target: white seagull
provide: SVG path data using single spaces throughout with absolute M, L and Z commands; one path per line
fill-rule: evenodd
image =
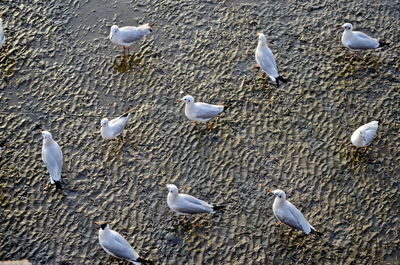
M 344 46 L 351 49 L 355 51 L 360 50 L 374 49 L 387 45 L 386 43 L 380 42 L 376 39 L 373 38 L 362 32 L 357 31 L 353 31 L 353 27 L 351 23 L 346 23 L 341 26 L 344 30 L 343 34 L 342 35 L 341 40 Z
M 267 44 L 265 35 L 262 33 L 258 33 L 259 38 L 257 47 L 255 53 L 255 58 L 258 64 L 258 65 L 262 70 L 262 71 L 266 73 L 273 82 L 276 82 L 277 86 L 278 88 L 279 86 L 279 81 L 284 82 L 282 83 L 287 83 L 287 81 L 283 77 L 279 75 L 276 61 L 274 56 Z
M 193 97 L 189 95 L 187 95 L 182 98 L 177 100 L 185 103 L 185 114 L 188 119 L 193 121 L 196 122 L 207 122 L 211 120 L 211 119 L 219 114 L 224 111 L 224 106 L 220 105 L 214 105 L 206 103 L 198 102 L 193 102 L 195 101 Z M 212 126 L 211 123 L 208 123 L 208 129 L 212 130 Z
M 127 123 L 130 116 L 130 111 L 127 111 L 122 115 L 110 121 L 106 118 L 101 119 L 101 128 L 100 130 L 102 138 L 106 140 L 113 139 L 119 136 L 123 131 Z
M 312 232 L 322 236 L 322 233 L 316 231 L 314 227 L 307 221 L 303 215 L 293 204 L 286 200 L 286 195 L 284 191 L 277 189 L 278 190 L 271 191 L 276 197 L 273 204 L 273 212 L 275 216 L 278 221 L 287 225 L 291 227 L 302 231 L 308 234 Z
M 373 121 L 368 123 L 361 126 L 354 131 L 351 137 L 351 141 L 354 146 L 359 147 L 366 147 L 371 144 L 371 143 L 376 136 L 378 128 L 378 121 Z
M 0 48 L 1 48 L 5 41 L 5 37 L 3 29 L 2 19 L 0 17 Z
M 167 198 L 167 203 L 170 209 L 179 215 L 201 214 L 202 213 L 213 213 L 218 210 L 225 208 L 222 206 L 215 206 L 211 205 L 204 201 L 194 197 L 190 195 L 179 193 L 178 187 L 172 184 L 166 184 L 169 191 Z
M 108 224 L 104 222 L 100 221 L 101 222 L 94 222 L 100 226 L 99 233 L 99 242 L 103 249 L 109 254 L 117 258 L 124 259 L 129 261 L 136 265 L 145 264 L 151 264 L 151 261 L 141 258 L 138 254 L 128 242 L 128 241 L 117 232 L 113 230 L 111 230 Z
M 155 27 L 155 25 L 150 23 L 146 23 L 148 24 L 141 25 L 137 27 L 133 26 L 127 26 L 119 28 L 116 24 L 111 27 L 110 34 L 110 38 L 111 42 L 124 48 L 124 55 L 125 53 L 125 48 L 127 48 L 129 53 L 130 46 L 131 46 L 136 42 L 152 32 Z
M 51 183 L 56 185 L 56 189 L 61 189 L 61 174 L 63 163 L 63 156 L 62 151 L 60 147 L 57 142 L 53 140 L 51 133 L 47 131 L 40 131 L 43 137 L 42 154 L 42 158 L 50 175 L 50 179 Z

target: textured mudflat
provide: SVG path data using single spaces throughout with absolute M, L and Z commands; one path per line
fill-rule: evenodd
M 2 0 L 0 5 L 7 41 L 0 51 L 0 141 L 8 136 L 11 146 L 0 153 L 0 222 L 0 259 L 28 259 L 34 264 L 128 264 L 108 256 L 100 247 L 93 221 L 104 220 L 128 239 L 141 254 L 161 264 L 399 264 L 399 223 L 400 121 L 399 7 L 396 1 L 301 1 L 175 1 L 165 0 L 143 1 L 73 0 L 26 1 Z M 213 216 L 199 216 L 186 223 L 179 222 L 166 205 L 167 190 L 162 183 L 174 183 L 184 192 L 193 194 L 208 201 L 227 205 L 227 211 Z M 304 235 L 283 226 L 276 227 L 272 211 L 273 198 L 265 190 L 280 187 L 316 228 L 325 234 L 322 239 Z M 174 101 L 186 94 L 191 94 L 200 100 L 212 103 L 230 102 L 230 108 L 214 121 L 215 130 L 210 133 L 201 125 L 194 126 L 184 117 L 183 108 Z M 390 48 L 366 52 L 350 61 L 347 50 L 340 45 L 340 34 L 332 29 L 346 22 L 352 22 L 357 29 L 392 43 Z M 41 158 L 42 139 L 38 129 L 49 129 L 64 151 L 64 191 L 55 192 Z M 134 25 L 155 21 L 160 27 L 135 46 L 131 57 L 123 60 L 121 50 L 110 43 L 108 37 L 110 25 Z M 278 62 L 281 73 L 291 81 L 278 89 L 262 74 L 252 69 L 258 32 L 264 32 Z M 134 108 L 123 144 L 103 142 L 99 133 L 100 118 L 113 118 L 129 108 Z M 351 151 L 350 134 L 359 126 L 372 120 L 380 121 L 379 133 L 368 153 Z

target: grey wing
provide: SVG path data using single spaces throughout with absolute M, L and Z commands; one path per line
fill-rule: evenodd
M 359 37 L 362 38 L 374 40 L 376 41 L 377 40 L 373 38 L 362 32 L 357 31 L 353 31 L 353 35 L 354 34 Z
M 308 234 L 309 233 L 311 232 L 311 228 L 313 228 L 308 222 L 303 215 L 300 210 L 299 210 L 292 204 L 288 201 L 287 202 L 288 208 L 291 214 L 296 221 L 300 224 L 301 230 Z
M 118 236 L 114 234 L 113 236 L 113 240 L 109 240 L 105 241 L 102 242 L 102 246 L 115 256 L 123 259 L 135 261 L 137 259 L 138 255 L 130 245 L 122 236 L 118 234 Z
M 213 212 L 212 208 L 202 204 L 200 200 L 193 200 L 196 198 L 192 197 L 191 199 L 187 199 L 187 197 L 182 197 L 174 203 L 174 210 L 181 213 L 187 214 L 208 213 Z
M 52 145 L 52 146 L 45 148 L 43 148 L 42 153 L 43 151 L 42 157 L 48 171 L 53 180 L 59 181 L 61 175 L 62 161 L 62 153 L 60 147 L 57 145 Z
M 128 43 L 132 43 L 141 39 L 145 34 L 137 28 L 135 27 L 124 27 L 120 29 L 120 38 L 123 42 Z
M 363 135 L 367 145 L 369 145 L 375 137 L 376 135 L 377 129 L 375 128 L 368 128 L 364 133 Z
M 354 32 L 355 36 L 355 37 L 350 40 L 348 44 L 348 46 L 352 49 L 371 49 L 379 47 L 379 42 L 375 39 L 372 38 L 365 34 L 361 32 Z
M 202 205 L 205 206 L 210 207 L 212 208 L 213 206 L 204 201 L 190 195 L 185 194 L 181 194 L 178 196 L 180 196 L 186 200 L 194 204 Z
M 114 119 L 110 121 L 110 126 L 112 129 L 114 135 L 119 135 L 124 129 L 127 123 L 129 116 L 128 114 L 128 116 L 120 117 Z
M 271 76 L 275 77 L 279 76 L 277 68 L 277 66 L 275 58 L 272 52 L 268 47 L 266 50 L 257 52 L 256 59 L 257 63 L 260 65 L 261 69 Z
M 212 104 L 197 102 L 199 103 L 195 103 L 197 108 L 196 112 L 195 114 L 196 118 L 205 119 L 210 119 L 214 117 L 222 112 L 224 108 L 224 106 L 218 105 L 210 105 Z
M 278 221 L 279 221 L 291 227 L 302 231 L 303 229 L 299 221 L 294 217 L 290 211 L 286 212 L 283 212 L 278 210 L 274 213 Z
M 63 154 L 61 149 L 59 145 L 57 143 L 57 148 L 58 154 L 57 156 L 60 167 L 60 171 L 61 170 L 63 163 Z

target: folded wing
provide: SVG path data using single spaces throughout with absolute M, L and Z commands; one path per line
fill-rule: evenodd
M 195 103 L 196 109 L 196 110 L 195 114 L 196 118 L 205 119 L 210 119 L 216 116 L 222 112 L 223 112 L 224 108 L 224 106 L 220 105 L 212 105 L 212 104 L 197 102 L 199 103 Z

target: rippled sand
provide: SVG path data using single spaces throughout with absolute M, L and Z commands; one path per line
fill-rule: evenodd
M 108 256 L 100 247 L 93 221 L 106 220 L 134 246 L 141 255 L 163 264 L 400 264 L 399 228 L 400 122 L 399 8 L 397 1 L 355 1 L 272 1 L 116 1 L 96 0 L 80 1 L 6 1 L 0 1 L 0 14 L 3 18 L 7 40 L 0 52 L 0 140 L 8 137 L 13 146 L 0 153 L 0 186 L 1 196 L 0 259 L 28 259 L 35 264 L 127 264 Z M 208 201 L 227 205 L 227 212 L 212 216 L 199 216 L 186 223 L 179 222 L 166 205 L 167 189 L 159 185 L 168 182 L 177 184 L 183 192 L 193 194 Z M 321 239 L 304 235 L 284 226 L 276 227 L 272 211 L 273 197 L 265 192 L 271 188 L 281 188 L 316 228 L 326 235 Z M 210 133 L 201 125 L 195 126 L 184 117 L 183 108 L 174 100 L 188 93 L 203 101 L 214 103 L 231 102 L 231 107 L 214 121 L 215 130 Z M 38 129 L 50 130 L 63 149 L 65 160 L 64 171 L 65 189 L 60 193 L 50 186 L 48 174 L 41 159 L 41 138 Z M 347 59 L 349 53 L 340 43 L 340 33 L 332 28 L 351 21 L 357 29 L 392 43 L 390 48 L 365 52 L 351 61 Z M 135 46 L 131 57 L 123 61 L 122 50 L 109 43 L 108 37 L 110 25 L 134 25 L 155 21 L 161 27 Z M 291 81 L 279 89 L 261 73 L 252 69 L 258 32 L 264 32 L 278 62 L 280 72 Z M 131 107 L 135 110 L 127 127 L 126 142 L 109 144 L 101 139 L 99 132 L 100 118 L 113 118 Z M 380 120 L 379 133 L 368 153 L 351 151 L 350 134 L 359 126 L 372 120 Z

